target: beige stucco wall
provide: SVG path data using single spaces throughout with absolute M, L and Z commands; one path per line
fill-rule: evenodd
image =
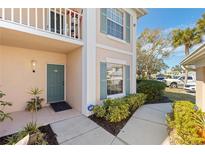
M 26 100 L 27 102 L 30 98 L 29 94 L 28 96 L 28 91 L 33 87 L 37 87 L 44 90 L 44 91 L 41 97 L 46 98 L 46 64 L 50 63 L 55 64 L 65 64 L 66 66 L 67 60 L 67 56 L 66 54 L 51 52 L 21 48 L 12 47 L 6 46 L 0 46 L 0 89 L 8 95 L 4 98 L 8 101 L 13 103 L 12 107 L 7 107 L 7 111 L 11 112 L 15 111 L 24 110 L 26 105 Z M 31 60 L 36 60 L 37 62 L 36 73 L 33 73 L 32 70 L 31 64 Z M 43 105 L 46 105 L 46 99 Z
M 121 60 L 126 62 L 126 65 L 130 65 L 131 66 L 132 64 L 132 56 L 124 54 L 114 52 L 114 51 L 102 49 L 101 48 L 97 48 L 96 57 L 96 97 L 97 103 L 100 103 L 100 62 L 106 62 L 106 58 L 110 58 L 118 60 Z M 132 72 L 132 70 L 130 66 L 130 72 Z M 132 81 L 132 78 L 131 79 Z
M 125 51 L 132 52 L 132 48 L 131 43 L 127 43 L 127 42 L 123 40 L 119 40 L 119 41 L 115 39 L 111 39 L 113 38 L 100 32 L 100 9 L 96 9 L 96 20 L 97 24 L 96 31 L 96 40 L 97 44 L 101 44 L 111 47 L 120 49 Z M 132 35 L 133 33 L 132 28 L 131 26 L 131 31 L 130 33 L 131 37 L 130 42 L 132 42 Z M 132 21 L 132 16 L 131 19 Z
M 198 69 L 197 67 L 196 74 L 196 81 L 197 79 L 196 84 L 197 84 L 196 87 L 196 102 L 199 107 L 204 111 L 205 111 L 205 67 L 199 67 Z
M 79 48 L 75 50 L 68 53 L 67 58 L 67 94 L 67 100 L 71 105 L 72 107 L 81 112 L 82 110 L 82 48 Z

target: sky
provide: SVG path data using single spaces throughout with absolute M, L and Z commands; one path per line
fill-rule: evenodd
M 148 10 L 148 14 L 140 18 L 137 24 L 137 35 L 138 37 L 142 31 L 147 28 L 152 29 L 160 28 L 164 31 L 169 32 L 176 28 L 180 28 L 193 27 L 198 19 L 202 16 L 203 13 L 205 13 L 205 9 L 187 9 L 183 8 L 173 9 L 161 9 L 155 8 L 157 9 L 146 9 Z M 165 59 L 165 63 L 170 67 L 174 66 L 180 63 L 181 61 L 184 57 L 184 49 L 182 45 L 181 47 L 177 48 L 169 58 Z M 196 48 L 200 46 L 199 44 L 191 49 L 191 52 L 195 50 Z

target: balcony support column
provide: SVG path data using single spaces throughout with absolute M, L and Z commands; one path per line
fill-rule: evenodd
M 82 113 L 87 116 L 88 116 L 92 113 L 88 110 L 88 106 L 97 104 L 96 103 L 96 9 L 91 8 L 87 9 L 83 9 L 83 40 L 84 44 L 82 54 L 83 54 L 82 59 L 83 62 L 82 63 L 83 72 L 82 81 L 83 85 L 82 92 Z

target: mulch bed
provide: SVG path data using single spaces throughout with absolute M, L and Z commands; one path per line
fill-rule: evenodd
M 108 121 L 104 118 L 99 118 L 94 115 L 94 114 L 88 117 L 90 118 L 90 119 L 102 127 L 109 132 L 115 136 L 119 135 L 118 134 L 121 130 L 126 124 L 131 117 L 133 115 L 135 111 L 133 112 L 132 112 L 128 118 L 124 120 L 123 120 L 120 122 L 112 123 Z M 164 103 L 168 103 L 172 102 L 168 97 L 164 96 L 161 100 L 149 102 L 145 102 L 145 104 L 149 104 Z
M 48 143 L 48 145 L 58 145 L 57 139 L 56 138 L 56 134 L 55 134 L 50 126 L 51 125 L 47 125 L 45 126 L 39 127 L 39 129 L 41 132 L 45 134 L 44 140 L 45 139 Z M 6 136 L 0 138 L 0 145 L 4 145 L 7 144 L 7 138 L 13 136 L 11 135 L 15 135 L 17 133 Z
M 94 115 L 94 114 L 88 117 L 90 118 L 90 119 L 99 125 L 112 134 L 112 135 L 117 136 L 118 134 L 128 121 L 131 117 L 134 112 L 132 113 L 131 113 L 129 117 L 127 119 L 123 120 L 120 122 L 113 122 L 113 123 L 108 121 L 104 118 L 99 118 Z
M 45 138 L 44 136 L 45 139 L 48 143 L 48 145 L 58 145 L 57 139 L 56 138 L 56 134 L 55 134 L 50 126 L 51 125 L 47 125 L 45 126 L 39 127 L 39 130 L 43 133 L 45 134 Z
M 0 138 L 0 145 L 4 145 L 7 144 L 7 138 L 13 136 L 11 135 L 15 135 L 17 133 L 6 136 Z

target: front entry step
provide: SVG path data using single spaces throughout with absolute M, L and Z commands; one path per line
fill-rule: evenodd
M 68 103 L 64 101 L 62 101 L 53 103 L 50 104 L 51 106 L 55 112 L 58 112 L 66 110 L 72 109 L 72 108 Z

